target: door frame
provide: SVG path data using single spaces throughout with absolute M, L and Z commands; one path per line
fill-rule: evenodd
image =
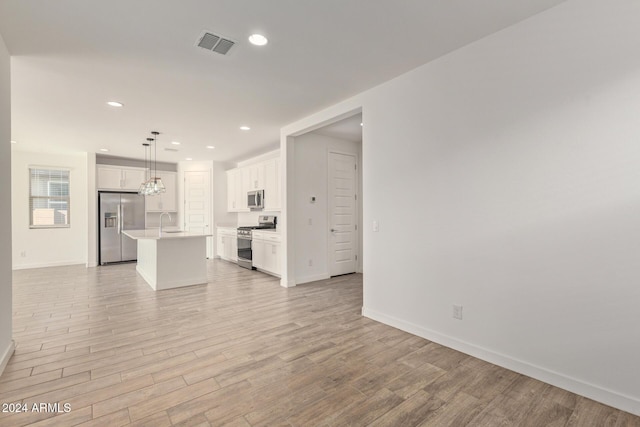
M 282 242 L 281 275 L 281 287 L 296 287 L 295 256 L 296 243 L 295 238 L 295 201 L 293 195 L 296 181 L 294 166 L 295 160 L 294 156 L 296 137 L 358 114 L 363 114 L 363 120 L 366 120 L 361 97 L 355 96 L 334 106 L 284 127 L 280 131 L 281 200 L 282 209 L 280 214 L 278 227 L 281 231 Z M 364 128 L 362 138 L 362 157 L 364 154 L 364 149 L 368 134 Z M 364 175 L 362 175 L 362 182 L 360 186 L 360 194 L 364 194 Z M 361 263 L 361 272 L 364 272 L 364 263 Z M 362 215 L 364 215 L 364 205 L 362 205 Z M 361 225 L 364 218 L 360 218 Z M 365 248 L 361 245 L 360 251 Z M 362 166 L 362 160 L 358 165 Z
M 358 273 L 362 272 L 361 264 L 362 260 L 360 245 L 360 239 L 362 216 L 362 206 L 360 186 L 360 174 L 361 172 L 359 154 L 328 147 L 327 152 L 327 198 L 329 198 L 329 192 L 330 180 L 329 173 L 331 160 L 330 155 L 331 153 L 351 156 L 355 157 L 356 171 L 354 175 L 354 185 L 356 197 L 355 210 L 355 221 L 356 229 L 354 235 L 354 248 L 357 258 L 355 264 L 355 272 Z M 331 233 L 330 229 L 331 225 L 331 202 L 327 199 L 327 209 L 326 213 L 327 221 L 326 239 L 327 255 L 327 263 L 326 270 L 331 278 L 331 258 L 332 248 L 330 243 L 331 239 Z

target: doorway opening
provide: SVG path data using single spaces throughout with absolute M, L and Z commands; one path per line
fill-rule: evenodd
M 294 148 L 287 169 L 293 173 L 294 178 L 287 189 L 294 202 L 288 208 L 288 215 L 293 218 L 288 224 L 292 228 L 294 245 L 286 251 L 293 251 L 293 260 L 288 257 L 288 262 L 293 261 L 293 278 L 295 285 L 351 273 L 362 272 L 362 236 L 360 228 L 362 221 L 362 180 L 361 176 L 362 140 L 362 113 L 358 110 L 348 116 L 295 136 L 293 144 Z

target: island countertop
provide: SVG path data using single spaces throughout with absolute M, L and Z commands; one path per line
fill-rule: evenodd
M 163 231 L 161 234 L 158 229 L 145 229 L 143 230 L 126 230 L 122 233 L 131 238 L 135 240 L 149 239 L 153 240 L 176 239 L 206 237 L 212 236 L 211 234 L 207 234 L 191 232 L 181 231 Z

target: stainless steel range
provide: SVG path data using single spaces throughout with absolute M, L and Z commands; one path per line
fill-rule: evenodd
M 275 229 L 277 224 L 277 216 L 259 216 L 259 224 L 255 226 L 246 226 L 238 227 L 237 232 L 238 263 L 239 266 L 249 269 L 254 269 L 252 262 L 252 230 L 259 229 Z

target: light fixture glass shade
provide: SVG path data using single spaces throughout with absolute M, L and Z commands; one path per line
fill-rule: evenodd
M 150 179 L 146 182 L 145 189 L 145 195 L 146 195 L 150 196 L 155 194 L 154 191 L 153 187 L 153 183 L 151 179 Z
M 161 178 L 159 177 L 155 177 L 153 178 L 154 184 L 154 188 L 155 194 L 165 193 L 166 191 L 165 185 L 163 183 Z
M 148 143 L 143 144 L 145 148 L 145 169 L 147 169 L 149 178 L 144 181 L 140 186 L 138 192 L 146 196 L 151 196 L 160 194 L 166 192 L 166 188 L 160 177 L 154 176 L 157 171 L 157 136 L 160 133 L 156 131 L 152 131 L 153 138 L 147 138 Z M 149 168 L 146 167 L 147 163 L 146 158 L 147 148 L 150 152 L 149 161 Z M 154 146 L 151 146 L 152 142 Z

